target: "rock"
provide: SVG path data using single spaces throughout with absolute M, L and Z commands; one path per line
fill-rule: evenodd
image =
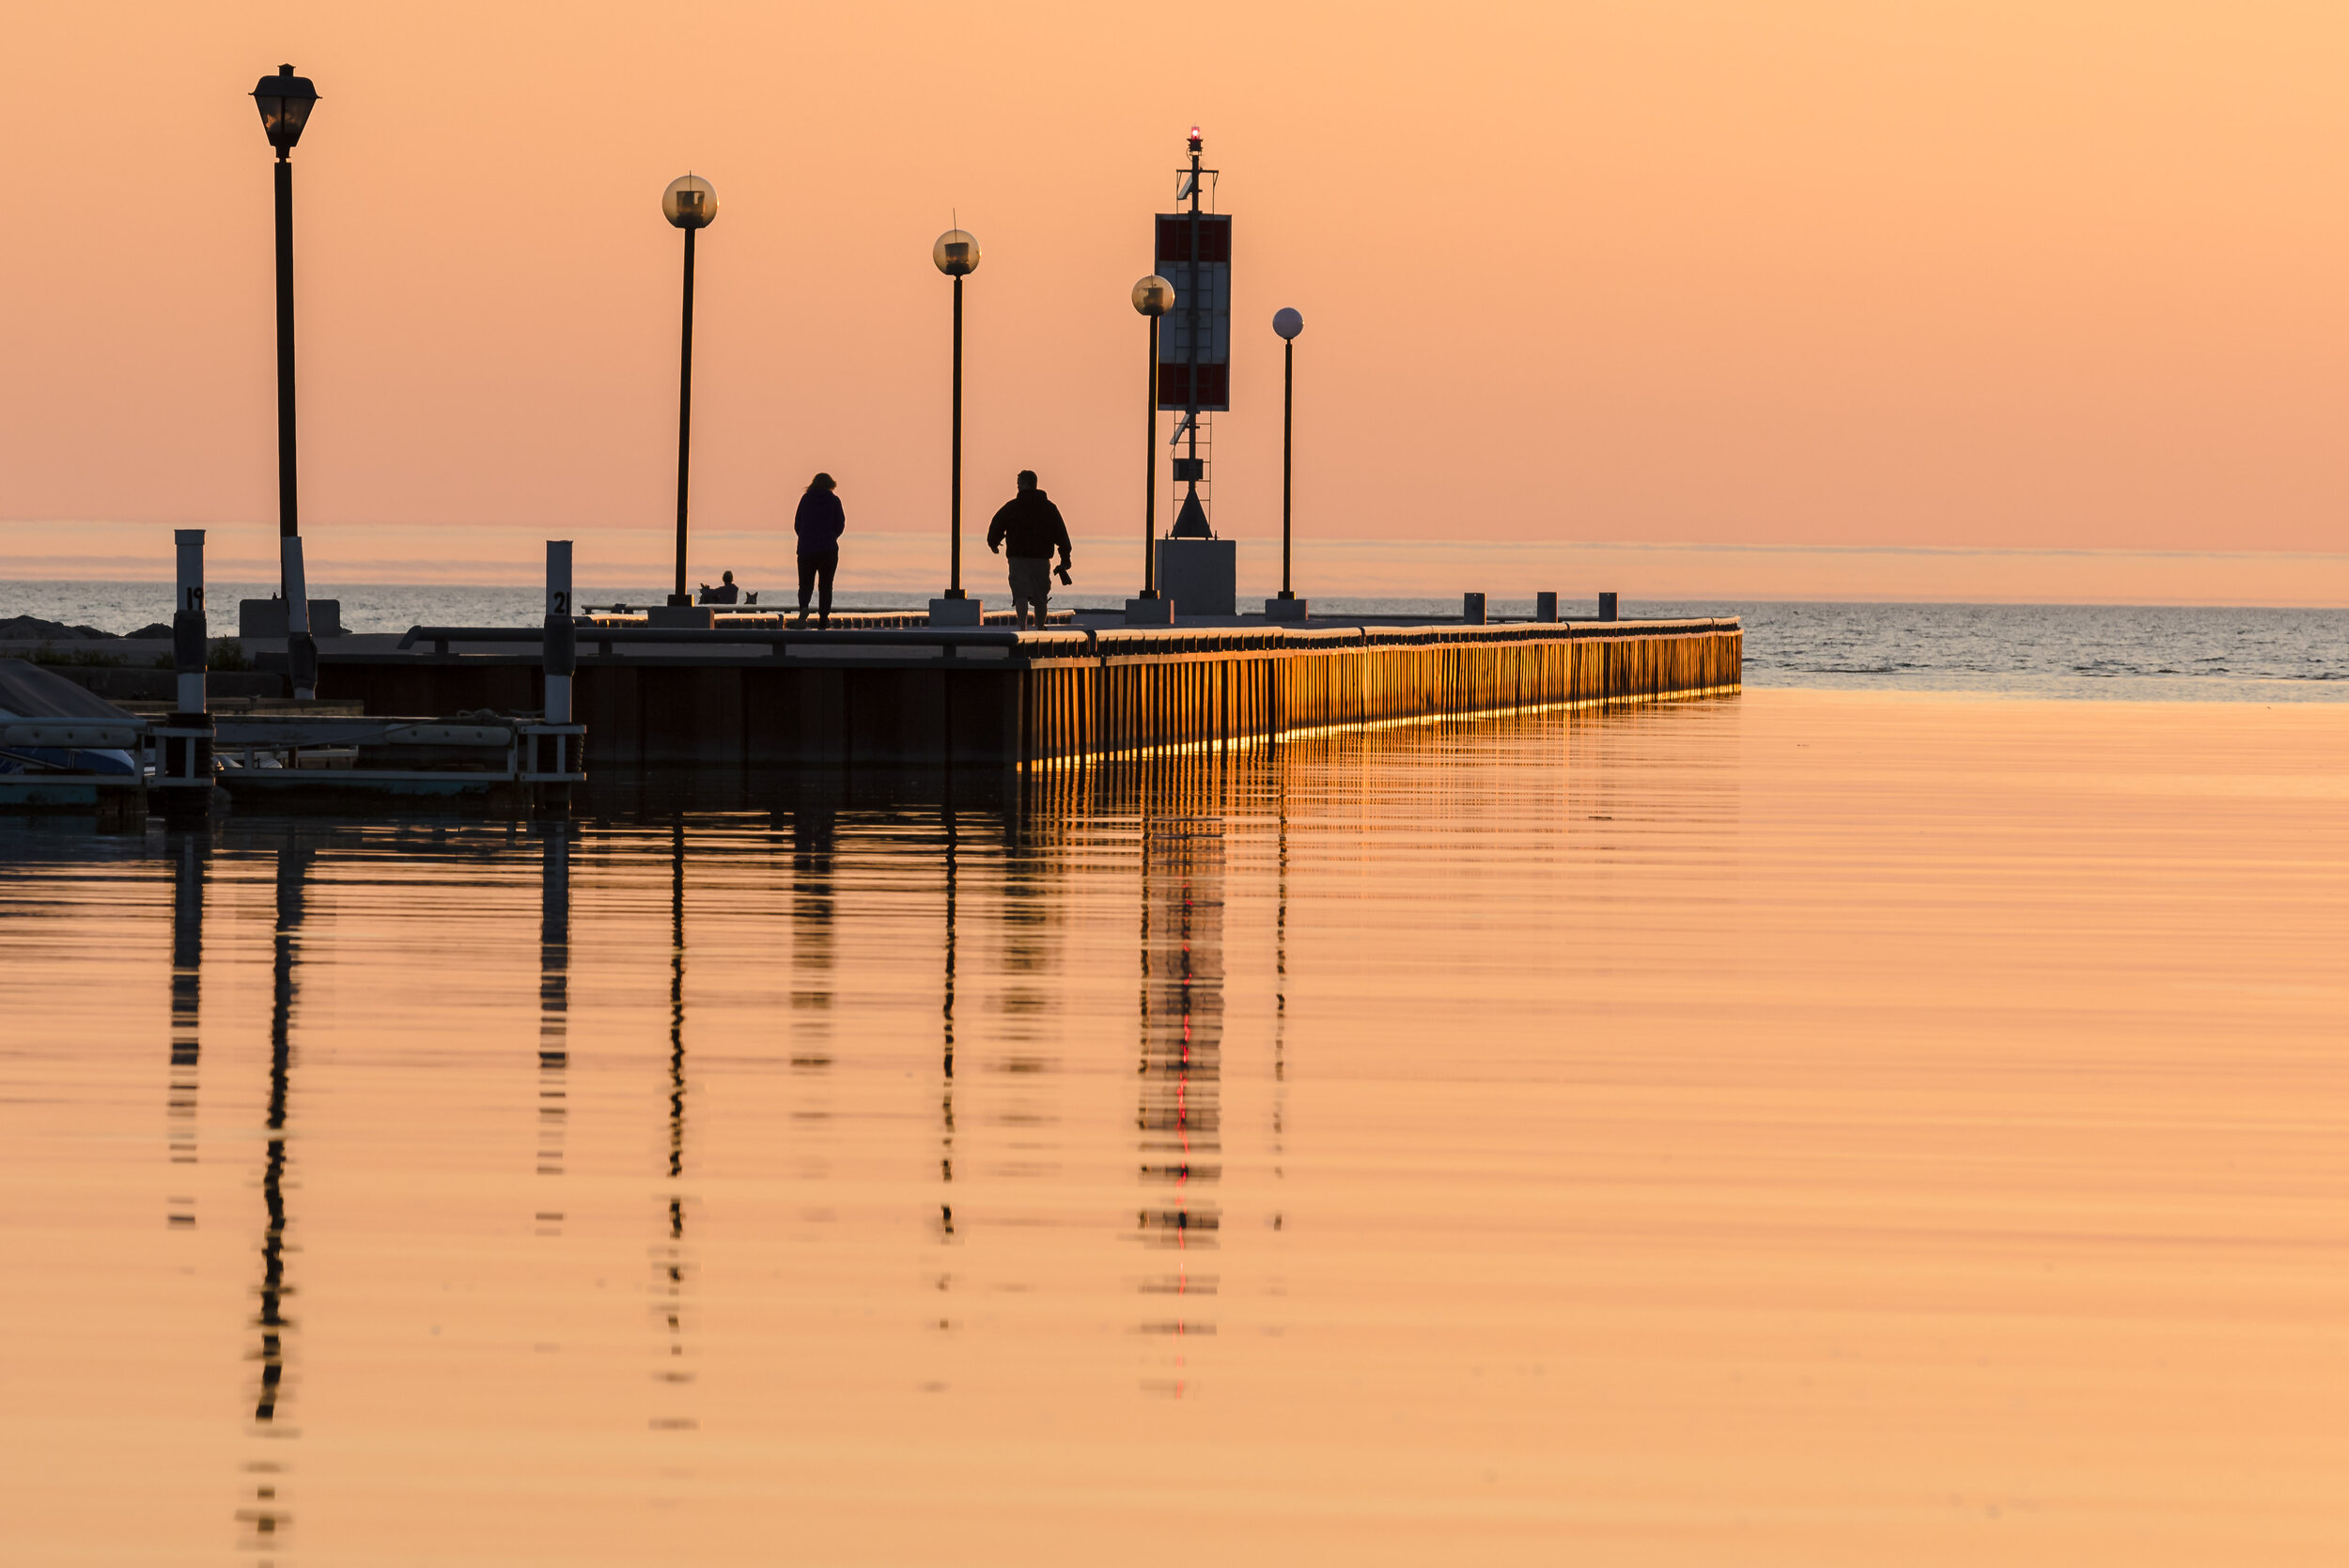
M 18 616 L 0 622 L 0 639 L 64 641 L 72 640 L 113 640 L 114 634 L 87 626 L 70 626 L 28 615 Z

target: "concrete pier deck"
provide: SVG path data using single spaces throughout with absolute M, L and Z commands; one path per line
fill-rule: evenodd
M 1405 625 L 1319 621 L 1273 626 L 1254 617 L 1156 629 L 1096 624 L 1034 630 L 901 627 L 805 631 L 773 628 L 682 630 L 581 623 L 573 712 L 586 726 L 586 767 L 930 767 L 1014 768 L 1183 747 L 1242 744 L 1335 727 L 1556 706 L 1651 702 L 1736 691 L 1742 683 L 1742 629 L 1735 618 Z M 368 714 L 445 716 L 479 709 L 531 713 L 544 704 L 538 629 L 417 628 L 402 638 L 342 638 L 321 652 L 319 697 L 360 701 Z

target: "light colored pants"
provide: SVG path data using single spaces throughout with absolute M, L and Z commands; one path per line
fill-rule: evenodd
M 1044 614 L 1049 600 L 1051 580 L 1051 563 L 1050 558 L 1031 559 L 1012 557 L 1008 559 L 1009 586 L 1016 610 L 1024 613 L 1031 604 L 1039 618 Z

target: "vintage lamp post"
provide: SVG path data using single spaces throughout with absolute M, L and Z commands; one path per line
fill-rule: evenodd
M 953 278 L 952 410 L 950 503 L 950 582 L 942 598 L 952 602 L 967 599 L 961 582 L 962 406 L 963 402 L 963 280 L 979 267 L 981 249 L 973 235 L 957 227 L 942 233 L 934 243 L 932 258 L 939 271 Z M 940 607 L 931 618 L 938 625 L 965 607 L 958 603 Z
M 1271 325 L 1284 344 L 1283 509 L 1283 586 L 1276 599 L 1267 601 L 1266 612 L 1268 619 L 1304 619 L 1307 606 L 1294 596 L 1291 572 L 1292 529 L 1294 341 L 1302 332 L 1302 314 L 1291 306 L 1277 310 Z
M 275 75 L 262 77 L 253 93 L 269 143 L 275 149 L 274 203 L 279 453 L 281 591 L 288 617 L 288 671 L 296 698 L 315 697 L 317 649 L 311 631 L 299 527 L 293 278 L 291 149 L 297 145 L 319 96 L 312 83 L 285 63 Z
M 1133 308 L 1148 320 L 1148 370 L 1146 405 L 1144 546 L 1144 580 L 1140 600 L 1152 602 L 1159 598 L 1156 587 L 1154 545 L 1155 519 L 1156 433 L 1159 409 L 1159 349 L 1160 320 L 1175 304 L 1175 290 L 1166 279 L 1154 273 L 1135 283 L 1130 296 Z
M 713 221 L 719 205 L 713 187 L 708 180 L 690 174 L 672 181 L 663 192 L 661 210 L 670 223 L 684 232 L 683 284 L 677 521 L 674 589 L 667 601 L 673 607 L 692 604 L 687 589 L 691 390 L 692 365 L 695 235 Z

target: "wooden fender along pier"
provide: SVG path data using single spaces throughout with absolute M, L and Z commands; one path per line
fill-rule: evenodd
M 1015 768 L 1188 747 L 1242 744 L 1332 728 L 1542 708 L 1641 703 L 1735 692 L 1742 687 L 1742 629 L 1735 618 L 1468 625 L 1110 629 L 672 629 L 580 623 L 571 714 L 585 726 L 586 766 Z M 539 629 L 417 627 L 395 648 L 323 656 L 319 696 L 363 702 L 367 714 L 457 716 L 474 710 L 537 712 L 545 700 Z

